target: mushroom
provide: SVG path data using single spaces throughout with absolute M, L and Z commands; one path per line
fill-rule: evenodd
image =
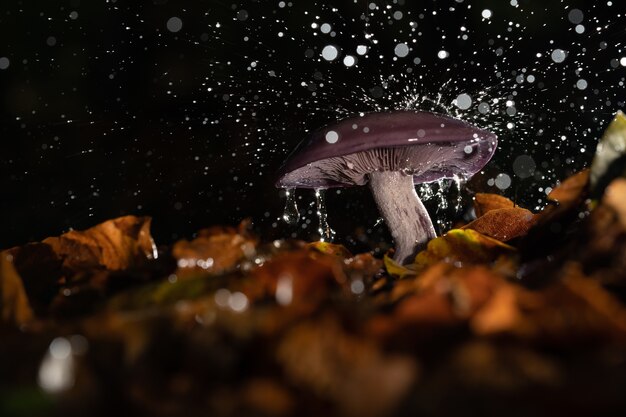
M 315 131 L 296 148 L 279 171 L 276 188 L 325 188 L 344 187 L 368 184 L 380 212 L 391 233 L 396 246 L 394 261 L 404 264 L 411 261 L 417 252 L 436 235 L 431 219 L 415 190 L 414 184 L 431 182 L 443 178 L 468 177 L 479 171 L 491 158 L 496 148 L 497 138 L 495 134 L 454 118 L 434 113 L 413 111 L 397 111 L 384 113 L 371 113 L 356 117 L 348 118 Z

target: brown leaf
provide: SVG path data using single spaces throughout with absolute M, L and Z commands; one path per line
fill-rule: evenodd
M 12 261 L 12 256 L 4 252 L 0 252 L 0 310 L 3 321 L 19 326 L 28 323 L 34 319 L 34 314 L 31 308 L 21 279 L 14 267 Z
M 534 223 L 534 214 L 528 210 L 518 207 L 509 208 L 493 209 L 486 212 L 485 214 L 463 227 L 463 229 L 470 229 L 478 231 L 482 234 L 504 242 L 506 242 L 517 237 L 525 235 Z
M 626 229 L 626 179 L 618 178 L 611 183 L 606 189 L 603 198 L 602 203 L 613 209 L 616 214 L 623 229 Z
M 483 216 L 490 211 L 499 209 L 512 208 L 515 206 L 514 202 L 507 198 L 503 196 L 495 194 L 485 193 L 476 193 L 474 197 L 474 207 L 476 215 L 479 218 Z
M 256 249 L 257 240 L 241 229 L 237 230 L 233 228 L 214 228 L 200 231 L 197 238 L 191 241 L 183 240 L 176 242 L 172 250 L 172 254 L 178 261 L 178 268 L 176 275 L 180 278 L 204 273 L 217 274 L 232 269 L 242 260 L 254 256 Z
M 578 201 L 586 190 L 589 182 L 589 169 L 585 169 L 568 178 L 562 182 L 549 193 L 547 197 L 548 200 L 561 204 L 569 204 Z
M 58 237 L 47 238 L 43 242 L 51 247 L 58 257 L 63 260 L 63 269 L 75 272 L 75 271 L 96 268 L 103 268 L 111 270 L 121 270 L 137 265 L 146 260 L 156 257 L 156 249 L 150 233 L 151 218 L 147 217 L 126 216 L 104 222 L 84 231 L 71 231 Z
M 280 254 L 251 272 L 251 285 L 255 285 L 245 292 L 252 298 L 273 297 L 280 305 L 316 303 L 327 296 L 329 291 L 332 287 L 339 288 L 347 283 L 347 278 L 340 262 L 334 255 L 327 255 L 307 250 L 303 250 Z
M 319 397 L 335 404 L 339 409 L 339 415 L 366 417 L 384 415 L 390 415 L 398 405 L 417 376 L 417 363 L 409 357 L 383 353 L 378 346 L 370 340 L 348 334 L 344 331 L 333 317 L 327 317 L 318 322 L 300 324 L 289 332 L 280 343 L 277 350 L 277 358 L 289 380 L 296 385 L 312 391 Z

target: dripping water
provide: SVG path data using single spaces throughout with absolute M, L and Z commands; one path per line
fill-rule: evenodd
M 315 194 L 317 205 L 317 214 L 319 223 L 319 227 L 318 231 L 320 235 L 320 240 L 332 242 L 335 236 L 335 232 L 329 225 L 327 219 L 327 214 L 325 200 L 325 190 L 321 189 L 316 189 Z
M 285 222 L 290 225 L 293 225 L 297 224 L 300 218 L 300 213 L 299 213 L 296 200 L 295 189 L 291 188 L 292 189 L 286 189 L 286 200 L 284 212 L 282 217 Z

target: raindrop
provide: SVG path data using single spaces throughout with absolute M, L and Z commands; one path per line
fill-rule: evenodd
M 298 210 L 295 192 L 295 189 L 286 189 L 286 201 L 284 211 L 282 218 L 287 224 L 292 225 L 297 224 L 300 218 L 300 214 Z
M 328 143 L 333 144 L 337 142 L 339 138 L 339 136 L 337 132 L 332 130 L 326 133 L 325 138 Z
M 395 11 L 393 15 L 394 19 L 399 20 L 401 20 L 403 16 L 403 13 L 400 11 Z
M 520 155 L 514 160 L 513 165 L 513 170 L 516 175 L 521 178 L 527 178 L 533 175 L 536 168 L 536 165 L 534 160 L 531 156 L 527 155 Z M 496 185 L 500 188 L 497 184 L 497 178 L 496 181 Z
M 169 31 L 174 33 L 179 32 L 182 28 L 182 24 L 183 26 L 182 20 L 178 17 L 172 17 L 167 21 L 166 26 Z
M 49 36 L 46 41 L 47 45 L 50 46 L 55 46 L 57 42 L 57 39 L 53 36 Z
M 10 64 L 10 62 L 9 58 L 5 57 L 0 57 L 0 70 L 4 70 L 8 68 Z
M 367 52 L 367 46 L 363 45 L 358 45 L 356 50 L 357 54 L 361 55 L 365 55 Z
M 566 51 L 565 51 L 561 49 L 556 49 L 552 52 L 551 56 L 552 60 L 557 63 L 561 63 L 566 59 L 567 55 Z
M 585 31 L 585 27 L 582 25 L 580 24 L 575 27 L 575 29 L 576 33 L 581 34 L 583 34 Z
M 409 53 L 409 48 L 407 44 L 403 43 L 398 43 L 395 47 L 394 51 L 395 55 L 402 58 L 402 57 L 406 57 Z
M 568 14 L 568 18 L 571 23 L 575 24 L 579 24 L 583 21 L 584 17 L 584 15 L 582 11 L 578 9 L 572 9 Z
M 350 67 L 355 65 L 356 61 L 355 57 L 350 55 L 346 55 L 344 58 L 343 62 L 346 67 Z
M 438 58 L 440 59 L 444 59 L 450 56 L 448 52 L 444 50 L 440 50 L 437 54 Z
M 464 93 L 463 93 L 458 96 L 454 102 L 454 103 L 458 108 L 462 110 L 466 110 L 470 108 L 472 103 L 472 99 L 471 98 L 468 94 Z
M 317 213 L 319 224 L 318 232 L 320 235 L 320 241 L 333 241 L 335 235 L 335 231 L 329 226 L 327 219 L 327 215 L 325 201 L 325 190 L 321 189 L 316 189 L 315 194 L 317 206 Z
M 581 79 L 577 81 L 576 86 L 579 90 L 585 90 L 588 86 L 588 84 L 586 80 L 585 79 Z
M 331 29 L 331 25 L 327 23 L 325 23 L 321 25 L 320 29 L 322 33 L 326 34 L 330 33 Z
M 71 18 L 69 19 L 76 20 L 78 17 L 78 12 L 74 11 L 72 11 L 69 16 Z
M 478 109 L 479 113 L 484 114 L 486 114 L 490 112 L 490 107 L 488 103 L 483 102 L 478 105 Z
M 498 174 L 495 180 L 495 186 L 500 189 L 503 190 L 507 189 L 511 184 L 511 179 L 509 175 L 504 173 L 499 173 L 501 174 Z
M 481 14 L 482 14 L 482 17 L 486 19 L 490 19 L 492 16 L 492 11 L 488 9 L 484 9 Z
M 330 61 L 331 61 L 335 60 L 338 56 L 339 53 L 338 48 L 332 45 L 328 45 L 323 48 L 322 52 L 322 56 L 325 60 Z
M 621 65 L 625 67 L 626 67 L 626 57 L 622 57 L 619 62 L 620 62 Z
M 247 11 L 243 9 L 237 12 L 237 19 L 241 21 L 244 21 L 248 19 L 249 15 Z M 182 27 L 182 23 L 181 21 L 181 25 Z

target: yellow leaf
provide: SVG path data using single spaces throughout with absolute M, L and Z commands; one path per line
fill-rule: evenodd
M 338 245 L 322 241 L 318 241 L 307 244 L 307 248 L 313 249 L 326 254 L 340 257 L 345 258 L 351 258 L 352 254 L 342 245 Z
M 420 271 L 429 266 L 441 261 L 452 263 L 456 262 L 465 263 L 484 263 L 493 261 L 501 254 L 515 252 L 514 248 L 495 239 L 486 236 L 474 230 L 468 229 L 463 230 L 459 229 L 453 229 L 444 235 L 434 239 L 429 242 L 426 249 L 418 254 L 413 265 L 407 265 L 407 268 Z
M 404 278 L 408 276 L 413 276 L 417 274 L 417 272 L 404 266 L 397 263 L 390 257 L 385 254 L 383 259 L 385 268 L 388 274 L 396 278 L 400 278 L 400 279 Z
M 0 311 L 2 320 L 19 326 L 33 320 L 34 315 L 24 288 L 21 278 L 13 265 L 11 256 L 5 253 L 0 253 Z

